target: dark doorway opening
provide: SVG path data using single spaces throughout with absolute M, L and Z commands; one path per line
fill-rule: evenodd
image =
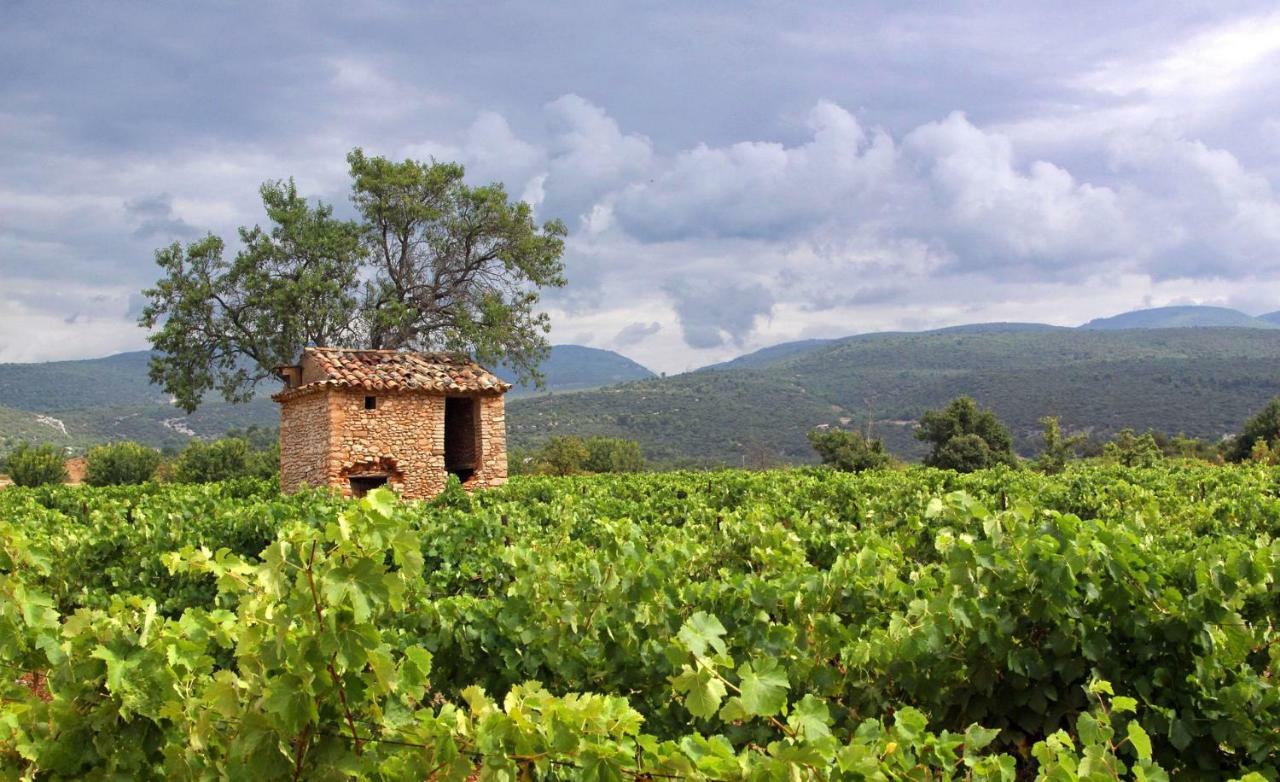
M 479 451 L 476 400 L 470 397 L 447 397 L 445 401 L 445 467 L 448 472 L 458 476 L 459 480 L 465 483 L 473 477 L 478 466 Z
M 380 474 L 378 475 L 366 475 L 350 476 L 349 480 L 353 496 L 358 498 L 363 497 L 370 491 L 376 488 L 387 484 L 389 475 Z

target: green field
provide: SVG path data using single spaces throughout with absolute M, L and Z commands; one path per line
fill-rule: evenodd
M 587 779 L 591 780 L 1048 779 L 1272 779 L 1280 761 L 1280 542 L 1280 469 L 1172 464 L 1144 471 L 1081 464 L 1056 477 L 1011 470 L 959 474 L 921 468 L 849 475 L 814 469 L 522 479 L 473 497 L 454 491 L 434 503 L 400 503 L 385 493 L 356 504 L 318 493 L 281 498 L 267 482 L 91 489 L 65 487 L 0 490 L 0 664 L 10 671 L 0 691 L 0 768 L 8 779 Z

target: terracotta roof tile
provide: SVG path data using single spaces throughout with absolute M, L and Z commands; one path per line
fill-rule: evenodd
M 417 390 L 441 393 L 505 393 L 511 386 L 467 357 L 444 353 L 423 353 L 389 350 L 366 350 L 335 348 L 306 348 L 303 355 L 312 357 L 323 374 L 324 378 L 275 394 L 272 399 L 283 401 L 321 387 L 363 388 L 373 390 Z

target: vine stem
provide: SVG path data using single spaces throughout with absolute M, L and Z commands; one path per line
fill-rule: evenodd
M 363 748 L 363 743 L 357 732 L 354 718 L 350 710 L 343 683 L 333 664 L 336 657 L 336 651 L 330 658 L 326 665 L 327 670 L 337 691 L 346 722 L 351 733 L 356 754 L 361 756 Z M 317 634 L 324 633 L 323 614 L 314 577 L 314 564 L 317 542 L 313 539 L 305 573 L 310 589 L 313 600 L 313 606 L 317 620 Z
M 310 735 L 312 726 L 309 721 L 304 727 L 303 731 L 295 741 L 295 750 L 293 782 L 298 782 L 301 778 L 306 755 L 308 751 L 310 742 Z

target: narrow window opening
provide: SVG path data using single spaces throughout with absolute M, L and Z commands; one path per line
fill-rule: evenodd
M 457 476 L 461 482 L 465 483 L 471 479 L 478 468 L 479 450 L 476 408 L 476 399 L 468 397 L 448 397 L 445 401 L 445 467 L 448 472 Z
M 363 475 L 359 476 L 351 476 L 349 480 L 350 482 L 352 496 L 358 498 L 363 497 L 370 491 L 374 489 L 387 484 L 388 480 L 388 475 Z
M 372 410 L 376 409 L 377 405 L 377 400 L 375 396 L 365 396 L 364 401 L 364 409 L 368 410 Z

